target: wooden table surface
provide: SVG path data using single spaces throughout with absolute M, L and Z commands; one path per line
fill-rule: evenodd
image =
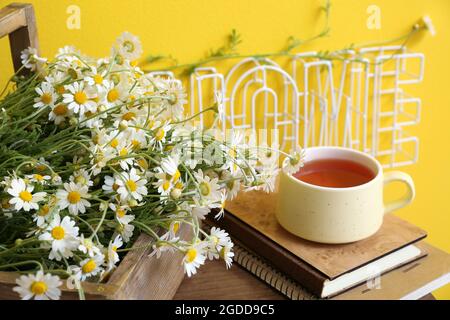
M 226 270 L 224 262 L 215 260 L 217 261 L 207 261 L 206 264 L 199 269 L 198 274 L 190 278 L 185 277 L 177 292 L 173 298 L 177 300 L 218 300 L 222 299 L 251 300 L 283 300 L 287 298 L 235 263 L 230 270 Z M 434 300 L 433 296 L 430 294 L 421 299 L 424 300 Z

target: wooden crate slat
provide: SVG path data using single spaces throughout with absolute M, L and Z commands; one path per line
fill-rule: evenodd
M 20 55 L 23 50 L 29 47 L 33 47 L 39 51 L 38 35 L 34 10 L 32 4 L 20 3 L 13 3 L 4 8 L 0 9 L 0 39 L 7 35 L 9 36 L 11 50 L 11 54 L 15 71 L 17 72 L 22 66 Z M 27 72 L 27 70 L 23 70 L 23 74 Z

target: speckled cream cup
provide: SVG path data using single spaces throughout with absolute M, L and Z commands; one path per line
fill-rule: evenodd
M 355 150 L 338 147 L 315 147 L 306 149 L 305 161 L 329 158 L 345 159 L 357 162 L 369 168 L 375 173 L 375 177 L 370 181 L 358 186 L 346 188 L 334 188 L 318 186 L 301 181 L 289 174 L 282 172 L 280 176 L 279 193 L 276 214 L 277 220 L 285 229 L 294 234 L 305 239 L 317 242 L 335 244 L 354 242 L 368 237 L 375 233 L 382 224 L 384 214 L 391 212 L 408 204 L 414 199 L 415 191 L 413 180 L 409 175 L 399 171 L 392 171 L 384 173 L 381 165 L 376 159 L 369 155 Z M 385 204 L 383 200 L 383 191 L 384 185 L 393 181 L 401 181 L 407 186 L 407 192 L 401 199 Z

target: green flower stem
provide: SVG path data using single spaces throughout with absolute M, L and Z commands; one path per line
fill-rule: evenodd
M 19 266 L 33 264 L 37 265 L 43 272 L 44 270 L 44 269 L 41 263 L 35 260 L 26 260 L 28 261 L 23 261 L 19 262 L 11 263 L 3 265 L 0 265 L 0 269 L 5 269 Z

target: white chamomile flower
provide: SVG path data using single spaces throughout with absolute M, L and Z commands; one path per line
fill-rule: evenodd
M 94 86 L 96 87 L 98 91 L 103 91 L 107 85 L 108 84 L 108 80 L 106 78 L 107 74 L 107 70 L 101 71 L 100 73 L 96 67 L 92 66 L 90 71 L 87 72 L 85 78 L 84 76 L 84 81 L 86 81 L 89 86 Z
M 139 58 L 143 52 L 141 44 L 138 37 L 128 32 L 124 32 L 122 35 L 117 38 L 116 45 L 119 54 L 120 54 L 126 59 L 131 60 L 135 60 Z
M 39 208 L 33 216 L 33 221 L 35 221 L 38 227 L 42 227 L 51 219 L 52 215 L 52 213 L 55 209 L 55 207 L 48 204 L 44 204 Z
M 123 220 L 118 224 L 117 229 L 117 230 L 122 237 L 124 242 L 129 242 L 133 234 L 135 228 L 134 225 L 130 224 L 129 222 L 133 221 L 135 217 L 132 215 L 126 215 L 124 218 L 126 217 L 128 222 L 126 223 L 122 222 L 125 220 L 121 219 Z
M 46 229 L 44 233 L 39 236 L 39 240 L 50 241 L 51 243 L 51 251 L 49 257 L 51 259 L 55 259 L 59 261 L 63 258 L 61 257 L 68 258 L 73 256 L 72 251 L 78 247 L 79 243 L 78 236 L 78 232 L 79 228 L 75 226 L 75 221 L 71 220 L 69 216 L 64 217 L 62 221 L 59 215 L 60 214 L 56 214 Z
M 209 213 L 211 211 L 209 207 L 205 206 L 195 206 L 192 208 L 192 212 L 193 216 L 199 218 L 200 220 L 204 220 Z
M 257 185 L 254 189 L 258 190 L 262 190 L 267 193 L 273 192 L 275 189 L 276 178 L 279 170 L 278 165 L 277 163 L 273 163 L 272 165 L 264 166 L 261 171 L 259 175 L 259 185 Z
M 173 240 L 179 239 L 178 234 L 179 228 L 180 230 L 181 222 L 179 221 L 172 221 L 169 227 L 169 230 L 163 235 L 161 237 L 162 240 L 175 241 Z
M 228 245 L 231 241 L 227 232 L 218 228 L 214 227 L 212 227 L 210 231 L 208 251 L 208 258 L 211 260 L 219 258 L 219 254 L 221 250 L 223 247 Z
M 120 259 L 118 254 L 117 251 L 123 245 L 122 236 L 118 235 L 113 239 L 115 240 L 110 241 L 109 246 L 108 244 L 108 249 L 106 257 L 106 261 L 107 271 L 108 271 L 112 270 Z
M 112 204 L 109 204 L 110 209 L 114 211 L 116 215 L 117 220 L 121 223 L 124 224 L 128 224 L 135 219 L 133 215 L 127 215 L 128 211 L 132 210 L 131 209 L 128 205 L 121 205 L 110 203 Z
M 61 103 L 52 107 L 52 109 L 48 115 L 48 119 L 52 121 L 57 125 L 63 122 L 73 114 L 71 110 L 70 111 L 66 104 Z
M 101 254 L 101 251 L 99 247 L 94 244 L 91 238 L 86 238 L 85 239 L 84 234 L 82 234 L 79 239 L 80 243 L 78 247 L 78 251 L 79 250 L 85 254 L 90 255 L 88 256 L 93 257 L 96 255 Z
M 134 165 L 134 158 L 132 157 L 126 157 L 133 153 L 133 148 L 131 144 L 129 144 L 125 141 L 123 141 L 116 147 L 117 155 L 118 157 L 122 157 L 123 158 L 119 159 L 119 163 L 120 167 L 124 170 L 128 170 L 130 168 Z
M 74 46 L 70 45 L 66 45 L 66 46 L 59 48 L 55 57 L 60 59 L 64 59 L 68 57 L 79 56 L 81 55 L 81 52 Z
M 50 83 L 46 82 L 43 82 L 40 87 L 36 87 L 35 90 L 39 96 L 34 99 L 34 103 L 33 107 L 38 108 L 48 107 L 46 106 L 52 107 L 54 104 L 56 100 L 56 95 L 55 91 L 53 87 Z
M 124 120 L 131 123 L 141 120 L 141 121 L 145 121 L 148 112 L 145 108 L 143 109 L 136 107 L 130 108 L 127 106 L 122 106 L 118 113 L 114 113 L 113 116 L 115 118 L 114 125 L 116 127 L 118 127 L 121 121 Z M 138 121 L 137 126 L 140 126 L 140 123 Z
M 34 186 L 30 185 L 27 186 L 23 179 L 12 179 L 10 187 L 7 191 L 12 197 L 9 201 L 9 203 L 14 205 L 16 210 L 18 211 L 22 209 L 26 211 L 33 209 L 37 210 L 39 207 L 38 203 L 44 199 L 47 193 L 43 192 L 40 192 L 33 194 Z
M 433 38 L 436 34 L 436 30 L 433 23 L 431 18 L 427 15 L 423 17 L 422 18 L 422 22 L 427 30 L 428 30 Z
M 176 249 L 172 246 L 168 244 L 158 242 L 157 244 L 152 245 L 152 251 L 149 255 L 149 257 L 156 256 L 157 259 L 159 259 L 164 252 L 174 252 L 175 250 Z M 171 240 L 167 240 L 168 242 L 173 241 Z M 178 239 L 175 239 L 175 241 L 178 241 Z
M 215 215 L 215 219 L 219 219 L 223 217 L 227 198 L 227 194 L 225 190 L 221 191 L 220 200 L 218 203 L 212 205 L 211 207 L 214 208 L 218 208 L 219 210 L 219 212 Z
M 24 67 L 33 71 L 40 69 L 43 64 L 47 61 L 46 59 L 38 56 L 38 54 L 37 49 L 31 47 L 27 47 L 29 48 L 23 50 L 21 53 L 21 60 L 22 64 Z
M 64 188 L 57 191 L 56 195 L 59 201 L 58 203 L 61 210 L 67 208 L 71 214 L 77 215 L 79 212 L 83 214 L 86 210 L 86 207 L 90 207 L 91 205 L 89 201 L 85 199 L 89 197 L 88 190 L 88 186 L 74 183 L 73 181 L 69 183 L 64 183 Z
M 93 182 L 90 177 L 90 175 L 88 171 L 84 169 L 79 169 L 81 170 L 76 171 L 70 176 L 69 180 L 74 183 L 82 186 L 86 186 L 90 187 L 93 186 Z
M 26 176 L 27 180 L 32 182 L 37 183 L 44 185 L 47 185 L 51 179 L 52 178 L 48 175 L 35 174 L 31 174 Z
M 116 155 L 115 149 L 98 145 L 95 145 L 90 148 L 91 153 L 93 156 L 90 162 L 91 166 L 90 170 L 94 176 L 98 175 L 111 159 L 113 159 Z
M 161 167 L 163 171 L 167 174 L 171 176 L 171 181 L 172 183 L 176 183 L 180 179 L 181 175 L 180 171 L 178 170 L 179 162 L 179 157 L 177 156 L 167 156 L 169 157 L 163 159 L 161 162 Z
M 198 186 L 200 196 L 204 199 L 213 202 L 217 201 L 221 197 L 219 189 L 220 187 L 218 183 L 218 178 L 214 178 L 212 179 L 208 176 L 203 174 L 203 172 L 200 168 L 198 171 L 194 173 L 194 177 L 196 178 Z
M 12 289 L 19 294 L 22 300 L 29 300 L 33 298 L 33 296 L 35 300 L 59 300 L 61 295 L 61 291 L 59 288 L 62 284 L 59 277 L 55 275 L 48 274 L 44 274 L 43 270 L 39 270 L 35 275 L 31 274 L 27 275 L 23 275 L 16 279 L 17 286 Z
M 231 201 L 232 200 L 236 197 L 239 192 L 241 188 L 242 171 L 237 171 L 233 174 L 232 174 L 228 171 L 224 170 L 221 174 L 221 180 L 224 180 L 225 182 L 226 189 L 227 193 L 227 199 Z
M 118 176 L 113 177 L 109 176 L 105 176 L 104 179 L 104 184 L 102 185 L 102 189 L 107 193 L 114 193 L 118 191 L 119 185 L 117 185 L 115 181 L 118 179 Z
M 98 254 L 93 257 L 90 257 L 81 261 L 79 266 L 71 266 L 71 269 L 73 273 L 77 275 L 77 276 L 81 281 L 85 281 L 86 279 L 97 275 L 103 271 L 101 267 L 104 262 L 104 255 L 102 254 Z
M 185 92 L 182 84 L 180 80 L 174 79 L 170 79 L 166 81 L 166 94 L 168 98 L 165 102 L 165 108 L 162 116 L 167 119 L 179 120 L 182 118 L 184 111 L 183 105 L 187 103 L 187 96 Z
M 279 151 L 278 153 L 279 146 L 277 145 L 272 145 L 270 148 L 266 145 L 263 145 L 259 146 L 257 151 L 259 163 L 263 165 L 268 165 L 274 163 L 278 163 L 279 157 Z
M 160 149 L 164 148 L 163 147 L 163 143 L 167 142 L 166 141 L 166 136 L 169 131 L 170 131 L 171 127 L 171 125 L 167 123 L 163 125 L 162 125 L 157 128 L 155 128 L 153 136 L 150 141 L 150 143 L 156 146 Z
M 203 265 L 206 259 L 205 253 L 205 248 L 207 245 L 207 243 L 201 242 L 190 247 L 186 250 L 185 255 L 183 259 L 184 270 L 188 277 L 197 273 L 197 269 L 202 265 Z
M 85 87 L 84 82 L 75 82 L 72 84 L 64 86 L 69 93 L 63 93 L 63 103 L 67 104 L 69 109 L 78 114 L 83 114 L 87 112 L 87 111 L 94 112 L 96 111 L 96 104 L 93 99 L 94 97 L 93 93 Z
M 299 147 L 297 147 L 292 154 L 286 157 L 283 162 L 283 171 L 284 171 L 289 174 L 293 174 L 299 171 L 301 167 L 303 167 L 304 164 L 305 154 L 304 150 Z
M 229 243 L 221 248 L 219 255 L 225 261 L 227 269 L 231 267 L 233 261 L 234 253 L 233 251 L 232 253 L 232 248 L 234 244 L 231 242 L 229 242 Z
M 224 119 L 225 111 L 225 96 L 224 92 L 217 90 L 214 95 L 215 97 L 215 103 L 217 108 L 217 112 L 219 117 L 219 119 Z
M 152 183 L 153 185 L 161 195 L 167 195 L 170 193 L 172 186 L 172 182 L 171 184 L 172 177 L 164 172 L 159 172 L 155 173 L 154 176 L 157 180 L 156 182 Z
M 216 227 L 212 227 L 210 230 L 210 239 L 216 248 L 219 248 L 230 244 L 231 240 L 228 233 L 226 231 Z
M 112 81 L 108 81 L 104 87 L 104 91 L 101 92 L 102 96 L 104 96 L 102 99 L 107 107 L 109 109 L 121 104 L 123 104 L 122 100 L 126 94 L 125 92 L 125 88 L 124 87 L 119 85 L 117 87 Z
M 121 201 L 125 201 L 129 199 L 135 199 L 139 201 L 143 200 L 143 196 L 147 195 L 147 188 L 146 186 L 147 180 L 139 176 L 135 168 L 133 168 L 128 172 L 122 172 L 120 177 L 116 180 L 116 184 L 119 186 L 117 190 L 120 196 Z

